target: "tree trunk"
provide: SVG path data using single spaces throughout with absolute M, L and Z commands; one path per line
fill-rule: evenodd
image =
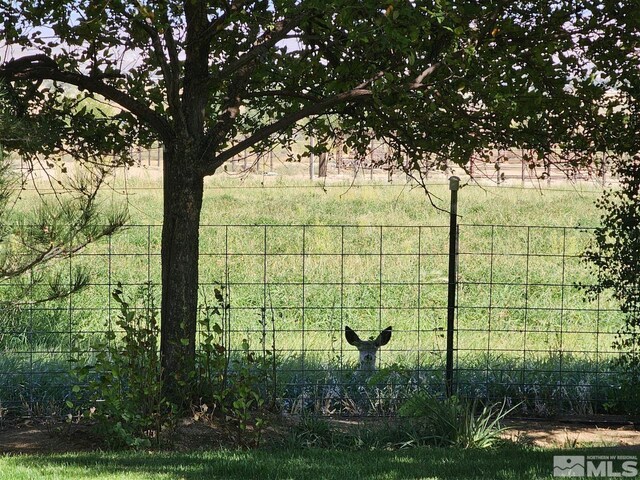
M 195 362 L 195 345 L 198 298 L 199 225 L 203 194 L 203 178 L 195 168 L 197 160 L 191 150 L 174 144 L 165 146 L 164 159 L 164 203 L 161 257 L 162 271 L 161 332 L 161 360 L 163 384 L 163 394 L 166 399 L 182 407 L 189 407 L 191 384 L 191 374 L 194 370 Z

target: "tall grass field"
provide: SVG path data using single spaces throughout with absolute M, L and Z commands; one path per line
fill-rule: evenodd
M 270 374 L 264 390 L 273 390 L 284 410 L 320 409 L 334 414 L 344 410 L 344 396 L 348 396 L 354 412 L 391 413 L 402 396 L 420 387 L 442 392 L 447 314 L 449 223 L 449 192 L 446 184 L 433 184 L 428 197 L 421 189 L 405 185 L 343 183 L 317 184 L 271 179 L 267 182 L 222 175 L 208 182 L 202 214 L 200 273 L 202 305 L 216 304 L 215 291 L 223 291 L 228 308 L 226 318 L 210 318 L 226 328 L 222 337 L 230 350 L 239 350 L 244 339 L 263 361 Z M 612 342 L 622 320 L 614 302 L 604 297 L 588 300 L 578 285 L 593 283 L 592 273 L 580 258 L 600 217 L 593 203 L 601 189 L 568 185 L 551 189 L 465 185 L 459 192 L 459 245 L 455 347 L 456 387 L 461 394 L 521 404 L 526 413 L 545 415 L 565 411 L 588 413 L 609 409 L 617 390 Z M 103 203 L 125 203 L 131 216 L 131 226 L 58 265 L 61 275 L 82 264 L 91 272 L 91 286 L 63 301 L 27 307 L 0 317 L 0 400 L 6 409 L 45 409 L 68 396 L 71 381 L 68 376 L 70 351 L 79 347 L 89 359 L 91 341 L 111 327 L 118 310 L 109 293 L 120 283 L 128 295 L 147 282 L 160 285 L 161 184 L 152 180 L 120 181 L 111 190 L 103 192 Z M 378 352 L 376 377 L 362 381 L 356 372 L 358 352 L 343 339 L 346 324 L 367 338 L 392 325 L 392 340 Z

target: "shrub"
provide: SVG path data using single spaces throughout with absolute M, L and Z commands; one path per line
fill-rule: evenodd
M 504 404 L 499 407 L 492 405 L 484 405 L 480 408 L 477 401 L 469 402 L 454 396 L 442 399 L 422 391 L 417 393 L 401 406 L 399 412 L 400 416 L 411 421 L 404 424 L 409 438 L 405 446 L 428 444 L 435 444 L 439 446 L 449 445 L 465 448 L 485 448 L 494 446 L 500 439 L 501 433 L 507 429 L 501 426 L 501 422 L 512 409 L 505 409 Z
M 159 350 L 159 334 L 158 315 L 153 286 L 147 285 L 140 287 L 132 299 L 125 299 L 120 283 L 111 295 L 121 308 L 115 323 L 119 331 L 108 329 L 105 338 L 92 344 L 92 348 L 95 352 L 95 364 L 78 367 L 76 373 L 79 380 L 87 383 L 85 404 L 89 418 L 96 419 L 98 433 L 103 437 L 109 447 L 145 447 L 158 442 L 160 431 L 169 417 L 165 415 L 176 408 L 161 396 L 162 387 Z M 80 386 L 76 385 L 73 392 L 80 393 Z
M 585 260 L 593 267 L 596 279 L 595 284 L 583 286 L 591 297 L 595 298 L 603 292 L 610 292 L 619 304 L 624 317 L 624 323 L 618 330 L 614 346 L 622 353 L 616 361 L 622 372 L 619 407 L 632 414 L 640 413 L 636 400 L 640 389 L 640 264 L 638 260 L 640 256 L 640 154 L 629 160 L 620 160 L 615 169 L 619 179 L 619 188 L 605 191 L 596 204 L 601 211 L 601 226 L 595 230 L 594 239 L 584 255 Z
M 193 397 L 200 399 L 199 409 L 205 408 L 212 415 L 219 415 L 237 424 L 241 431 L 251 431 L 254 436 L 253 443 L 259 445 L 265 421 L 261 413 L 266 403 L 264 390 L 269 376 L 273 373 L 269 359 L 275 362 L 274 352 L 266 349 L 265 340 L 266 332 L 263 336 L 263 355 L 258 355 L 252 350 L 248 340 L 244 338 L 233 356 L 229 347 L 230 342 L 229 293 L 225 285 L 219 285 L 214 290 L 215 303 L 210 304 L 205 296 L 198 320 L 200 343 L 196 356 L 196 366 Z

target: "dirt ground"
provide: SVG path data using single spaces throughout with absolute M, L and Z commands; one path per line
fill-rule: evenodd
M 549 421 L 527 420 L 512 420 L 504 423 L 510 428 L 504 433 L 503 437 L 515 442 L 550 448 L 608 447 L 614 447 L 640 451 L 640 425 L 618 420 L 586 421 Z
M 617 419 L 604 419 L 600 421 L 548 421 L 528 420 L 510 420 L 506 424 L 509 428 L 504 434 L 504 438 L 518 443 L 550 448 L 612 447 L 640 452 L 640 425 Z M 96 450 L 101 448 L 98 438 L 93 435 L 89 426 L 81 424 L 68 425 L 25 420 L 0 425 L 0 454 L 13 454 L 60 453 Z M 172 449 L 186 451 L 194 449 L 209 448 L 213 449 L 225 446 L 238 445 L 236 433 L 219 425 L 206 424 L 186 419 L 179 423 L 171 435 L 173 439 Z M 282 428 L 272 427 L 265 432 L 265 437 L 282 436 Z M 337 421 L 347 428 L 357 422 Z M 281 425 L 286 431 L 287 425 Z
M 0 454 L 25 454 L 48 453 L 58 453 L 94 450 L 99 448 L 99 440 L 93 436 L 89 427 L 78 425 L 71 426 L 61 425 L 56 426 L 38 422 L 26 421 L 3 426 L 0 430 Z

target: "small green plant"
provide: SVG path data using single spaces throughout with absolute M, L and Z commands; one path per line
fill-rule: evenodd
M 196 393 L 202 405 L 212 405 L 210 415 L 220 414 L 226 419 L 235 422 L 242 432 L 251 431 L 254 436 L 253 444 L 259 444 L 266 422 L 261 413 L 265 405 L 265 398 L 262 389 L 269 367 L 267 357 L 272 355 L 272 351 L 267 352 L 263 344 L 263 353 L 262 358 L 253 351 L 247 339 L 242 340 L 238 356 L 232 357 L 227 346 L 231 340 L 226 334 L 229 330 L 229 312 L 230 308 L 228 292 L 224 284 L 214 289 L 215 304 L 211 305 L 206 300 L 200 311 L 199 321 L 201 344 L 197 353 L 196 378 Z
M 501 439 L 501 433 L 507 429 L 500 423 L 512 409 L 506 409 L 504 404 L 499 407 L 491 405 L 484 405 L 480 407 L 476 401 L 472 402 L 462 400 L 455 396 L 443 399 L 434 396 L 421 390 L 400 407 L 399 416 L 409 419 L 407 431 L 409 439 L 403 446 L 434 444 L 441 446 L 449 445 L 464 448 L 486 448 L 494 446 Z
M 230 387 L 226 394 L 227 398 L 229 398 L 231 407 L 227 407 L 232 416 L 238 420 L 239 426 L 242 430 L 246 429 L 253 416 L 251 411 L 261 409 L 264 405 L 265 401 L 259 388 L 260 381 L 262 377 L 258 370 L 253 370 L 256 364 L 259 368 L 258 360 L 254 353 L 250 350 L 250 345 L 247 339 L 243 339 L 241 345 L 243 356 L 236 364 L 237 369 L 234 373 L 234 377 L 230 382 Z M 260 417 L 256 417 L 256 428 L 260 430 L 264 421 Z
M 109 447 L 149 447 L 153 442 L 157 445 L 162 427 L 166 424 L 175 408 L 164 400 L 161 394 L 162 386 L 159 352 L 159 338 L 158 309 L 156 305 L 153 286 L 149 284 L 140 287 L 132 299 L 126 299 L 120 284 L 111 294 L 121 309 L 115 323 L 118 330 L 109 329 L 104 339 L 93 343 L 92 348 L 95 352 L 95 364 L 78 367 L 75 372 L 80 383 L 87 383 L 87 416 L 97 421 L 97 430 Z M 75 385 L 72 390 L 78 395 L 81 391 L 81 385 Z M 66 406 L 73 407 L 72 402 L 68 401 Z
M 302 415 L 299 421 L 292 429 L 291 434 L 287 439 L 288 443 L 295 448 L 328 448 L 335 447 L 336 437 L 336 433 L 327 420 L 317 415 Z
M 228 294 L 226 288 L 222 285 L 214 289 L 215 303 L 210 304 L 204 291 L 203 294 L 204 301 L 200 308 L 198 319 L 198 329 L 200 337 L 200 343 L 196 353 L 195 390 L 195 397 L 206 398 L 216 398 L 226 386 L 230 362 L 229 351 L 225 346 L 225 335 L 229 330 L 229 309 Z

